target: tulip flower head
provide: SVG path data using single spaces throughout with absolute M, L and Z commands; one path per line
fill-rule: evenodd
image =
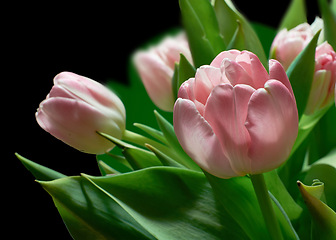
M 180 34 L 175 37 L 166 37 L 159 45 L 151 47 L 149 50 L 138 51 L 134 56 L 134 62 L 142 81 L 149 96 L 156 106 L 165 111 L 172 111 L 175 101 L 173 93 L 172 78 L 174 73 L 175 63 L 179 62 L 181 53 L 187 58 L 189 62 L 192 62 L 191 52 L 185 34 Z
M 52 135 L 69 145 L 83 152 L 95 154 L 101 154 L 106 152 L 113 148 L 115 145 L 98 134 L 97 131 L 105 133 L 120 139 L 125 129 L 125 109 L 123 104 L 119 98 L 112 92 L 104 86 L 97 82 L 85 77 L 69 72 L 63 72 L 54 77 L 54 85 L 47 97 L 40 105 L 36 115 L 37 122 L 41 127 Z
M 308 44 L 319 30 L 323 28 L 323 22 L 321 18 L 316 18 L 314 22 L 310 25 L 307 23 L 303 23 L 290 30 L 284 29 L 279 32 L 274 39 L 271 48 L 271 57 L 277 60 L 281 63 L 285 70 L 287 70 L 289 66 L 293 61 L 299 54 Z
M 174 109 L 174 127 L 178 140 L 185 151 L 201 168 L 218 177 L 227 178 L 249 174 L 258 174 L 272 170 L 280 166 L 288 157 L 296 138 L 298 129 L 298 115 L 294 95 L 288 78 L 281 64 L 275 60 L 269 60 L 269 75 L 256 55 L 247 51 L 230 50 L 222 52 L 214 59 L 210 65 L 200 67 L 197 71 L 195 77 L 188 80 L 180 87 Z
M 336 54 L 331 45 L 325 42 L 316 48 L 315 59 L 315 71 L 310 93 L 308 100 L 306 109 L 305 114 L 309 115 L 322 108 L 331 104 L 334 99 L 334 93 L 336 78 Z

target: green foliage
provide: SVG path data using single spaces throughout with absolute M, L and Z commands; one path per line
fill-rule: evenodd
M 225 45 L 222 37 L 219 33 L 219 29 L 217 20 L 216 15 L 212 6 L 209 0 L 180 0 L 179 3 L 182 17 L 182 21 L 186 31 L 195 67 L 208 64 L 213 60 L 216 55 L 225 49 Z
M 224 37 L 225 41 L 228 46 L 237 47 L 243 49 L 248 50 L 256 54 L 259 58 L 262 64 L 268 69 L 268 64 L 264 50 L 258 36 L 250 24 L 233 5 L 230 1 L 226 0 L 215 0 L 214 7 L 218 21 L 221 35 Z
M 196 164 L 183 150 L 176 137 L 172 123 L 172 113 L 153 111 L 156 107 L 150 100 L 132 63 L 129 64 L 129 85 L 123 85 L 112 81 L 108 85 L 122 99 L 127 111 L 127 127 L 122 140 L 113 137 L 103 133 L 98 133 L 117 145 L 111 152 L 97 156 L 97 162 L 102 176 L 91 176 L 85 175 L 70 177 L 33 162 L 17 154 L 18 158 L 51 196 L 73 239 L 244 239 L 270 239 L 258 201 L 249 177 L 240 177 L 229 179 L 220 179 L 202 171 Z M 313 79 L 315 51 L 319 32 L 290 66 L 287 73 L 292 85 L 300 118 L 298 137 L 288 161 L 278 169 L 264 174 L 266 184 L 273 201 L 273 207 L 283 235 L 285 239 L 297 239 L 296 231 L 302 239 L 335 239 L 336 177 L 336 151 L 330 151 L 336 147 L 335 132 L 336 111 L 334 106 L 329 106 L 308 117 L 304 113 Z M 179 0 L 182 18 L 189 42 L 193 59 L 193 65 L 181 54 L 180 62 L 176 64 L 173 80 L 173 89 L 176 97 L 180 85 L 189 78 L 195 76 L 196 68 L 204 64 L 209 64 L 218 53 L 227 49 L 250 50 L 256 54 L 267 69 L 267 59 L 264 52 L 268 53 L 276 30 L 260 24 L 250 24 L 237 10 L 230 0 Z M 330 7 L 326 0 L 319 0 L 319 4 L 325 24 L 324 36 L 335 49 L 336 42 L 336 0 L 332 1 Z M 304 0 L 293 0 L 280 24 L 280 28 L 292 28 L 306 20 Z M 324 188 L 311 188 L 301 185 L 297 189 L 296 180 L 309 184 L 317 178 L 324 183 Z M 138 134 L 129 130 L 143 132 Z
M 302 23 L 307 22 L 305 0 L 292 0 L 290 5 L 281 21 L 279 28 L 279 30 L 283 29 L 285 28 L 289 30 L 293 28 Z

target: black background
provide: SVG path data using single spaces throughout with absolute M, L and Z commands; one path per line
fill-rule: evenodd
M 4 63 L 1 68 L 1 95 L 3 127 L 2 162 L 1 169 L 2 203 L 2 214 L 6 230 L 10 231 L 8 239 L 18 239 L 19 235 L 35 239 L 71 239 L 49 195 L 35 182 L 33 177 L 14 156 L 15 151 L 29 159 L 68 175 L 77 175 L 82 172 L 93 175 L 99 175 L 94 155 L 87 155 L 74 150 L 41 129 L 36 122 L 34 115 L 39 103 L 45 98 L 52 86 L 53 76 L 62 71 L 70 71 L 103 82 L 113 79 L 127 83 L 126 65 L 132 52 L 152 37 L 174 27 L 181 26 L 178 0 L 152 1 L 113 1 L 104 3 L 83 1 L 77 4 L 56 2 L 12 4 L 3 8 L 2 33 L 2 58 Z M 250 20 L 277 27 L 289 1 L 267 1 L 267 5 L 260 1 L 242 1 L 235 1 L 238 8 Z M 319 11 L 314 1 L 308 1 L 309 23 Z

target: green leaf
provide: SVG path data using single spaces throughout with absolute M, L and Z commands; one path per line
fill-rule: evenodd
M 126 148 L 123 150 L 123 154 L 130 164 L 134 170 L 137 170 L 154 166 L 162 166 L 162 165 L 158 158 L 153 153 L 146 150 L 135 148 Z
M 315 66 L 315 50 L 320 32 L 320 30 L 313 38 L 303 51 L 298 55 L 288 68 L 287 73 L 293 89 L 296 100 L 297 107 L 298 109 L 298 113 L 300 117 L 304 112 L 308 99 L 313 79 Z
M 221 179 L 206 173 L 205 173 L 213 189 L 217 201 L 224 209 L 225 213 L 233 218 L 235 222 L 237 222 L 242 229 L 241 231 L 246 234 L 245 239 L 270 239 L 259 205 L 258 201 L 251 182 L 248 177 L 237 177 L 229 179 Z M 285 239 L 297 239 L 291 227 L 284 216 L 274 203 L 273 205 L 274 209 L 279 222 L 282 233 Z
M 332 0 L 331 3 L 331 9 L 335 17 L 336 15 L 336 0 Z
M 236 31 L 237 27 L 237 22 L 241 23 L 241 32 L 244 34 L 238 34 L 239 38 L 244 38 L 239 40 L 234 41 L 244 42 L 246 49 L 256 54 L 266 69 L 268 69 L 268 62 L 262 45 L 256 33 L 250 24 L 245 18 L 244 16 L 240 14 L 230 1 L 226 0 L 216 0 L 214 6 L 214 7 L 219 24 L 221 33 L 225 40 L 230 43 Z
M 335 126 L 336 118 L 336 108 L 333 106 L 331 106 L 323 117 L 319 121 L 316 125 L 313 130 L 310 138 L 309 153 L 309 165 L 315 162 L 328 154 L 331 150 L 335 148 L 336 144 L 336 130 Z
M 334 48 L 332 49 L 336 49 L 336 17 L 335 13 L 334 15 L 330 6 L 326 0 L 320 0 L 318 1 L 324 24 L 324 37 L 327 42 Z
M 299 218 L 301 213 L 302 213 L 302 209 L 294 200 L 289 193 L 281 180 L 278 175 L 276 170 L 275 170 L 262 174 L 264 175 L 267 186 L 268 189 L 279 202 L 283 208 L 290 220 L 295 220 Z
M 306 171 L 306 175 L 303 182 L 307 184 L 311 183 L 314 179 L 318 179 L 324 183 L 324 190 L 326 202 L 332 209 L 336 210 L 336 184 L 335 186 L 336 180 L 336 150 L 333 150 L 333 151 L 323 158 L 317 161 L 308 167 Z
M 143 124 L 138 123 L 134 123 L 133 125 L 145 132 L 149 135 L 156 139 L 157 140 L 164 144 L 167 144 L 166 140 L 164 136 L 161 131 L 158 130 Z
M 114 201 L 83 177 L 68 177 L 50 181 L 39 181 L 43 188 L 51 195 L 58 210 L 71 235 L 75 239 L 86 240 L 98 239 L 156 239 L 141 226 L 124 210 Z
M 179 3 L 182 17 L 182 21 L 186 31 L 194 63 L 196 68 L 202 65 L 206 65 L 210 63 L 215 57 L 215 56 L 226 48 L 223 40 L 220 34 L 217 20 L 216 15 L 212 6 L 209 0 L 180 0 Z
M 237 28 L 233 36 L 227 47 L 227 50 L 234 49 L 240 50 L 241 51 L 247 49 L 245 40 L 244 35 L 241 24 L 238 20 L 237 23 Z
M 316 190 L 314 188 L 323 186 L 322 185 L 318 186 L 312 187 L 307 186 L 298 181 L 298 186 L 302 196 L 309 211 L 312 217 L 313 222 L 312 231 L 312 239 L 327 240 L 332 239 L 336 239 L 336 214 L 333 210 L 320 200 L 315 195 Z
M 96 154 L 96 158 L 98 162 L 102 175 L 105 175 L 109 173 L 124 173 L 133 171 L 132 167 L 131 167 L 124 156 L 117 155 L 113 153 L 105 153 L 107 154 L 97 155 Z
M 159 159 L 163 166 L 168 166 L 175 167 L 184 168 L 186 167 L 181 164 L 180 164 L 162 152 L 154 147 L 150 145 L 147 145 L 147 148 L 155 154 L 158 159 Z
M 219 208 L 214 199 L 212 190 L 207 181 L 204 174 L 190 170 L 178 168 L 166 167 L 154 167 L 122 175 L 103 177 L 97 177 L 85 176 L 109 197 L 117 202 L 137 221 L 155 237 L 158 239 L 172 240 L 179 239 L 183 240 L 198 239 L 205 239 L 209 240 L 218 239 L 246 239 L 246 235 L 233 219 Z M 238 198 L 237 202 L 241 202 Z
M 66 177 L 66 175 L 60 173 L 49 168 L 45 167 L 41 165 L 31 161 L 26 158 L 25 158 L 17 153 L 15 153 L 16 156 L 22 163 L 34 176 L 37 180 L 49 181 L 52 180 Z
M 306 12 L 305 1 L 303 0 L 292 0 L 284 16 L 281 21 L 279 28 L 279 30 L 283 29 L 285 28 L 289 30 L 293 28 L 302 23 L 307 22 Z

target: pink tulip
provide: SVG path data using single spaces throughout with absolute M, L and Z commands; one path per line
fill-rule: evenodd
M 312 114 L 316 111 L 321 109 L 326 106 L 331 104 L 334 99 L 334 91 L 336 79 L 336 54 L 331 45 L 325 42 L 316 48 L 315 59 L 315 72 L 307 105 L 305 112 L 308 115 Z
M 307 45 L 311 40 L 317 31 L 323 28 L 323 22 L 320 18 L 316 18 L 314 22 L 310 25 L 306 23 L 301 24 L 290 30 L 284 29 L 279 32 L 274 39 L 271 48 L 271 58 L 277 59 L 283 66 L 285 70 L 286 70 L 296 57 Z M 320 43 L 320 37 L 319 40 Z
M 108 134 L 120 139 L 125 129 L 125 109 L 123 104 L 117 96 L 101 84 L 90 79 L 70 72 L 63 72 L 54 77 L 54 85 L 46 99 L 40 105 L 36 115 L 37 122 L 47 132 L 71 146 L 79 150 L 87 153 L 98 154 L 104 153 L 115 147 L 112 143 L 96 133 L 99 131 Z
M 227 178 L 249 174 L 256 174 L 272 170 L 278 167 L 286 160 L 289 155 L 297 135 L 298 127 L 298 115 L 294 95 L 288 78 L 281 64 L 275 60 L 269 60 L 269 75 L 256 55 L 247 51 L 230 50 L 220 53 L 209 66 L 203 66 L 198 69 L 194 78 L 189 79 L 180 87 L 177 100 L 174 109 L 174 128 L 178 139 L 185 152 L 202 168 L 213 175 L 223 178 Z
M 147 92 L 149 96 L 156 106 L 165 111 L 172 111 L 175 100 L 173 94 L 172 79 L 174 72 L 175 63 L 179 62 L 181 52 L 191 63 L 192 61 L 191 54 L 187 40 L 184 34 L 180 34 L 175 37 L 166 37 L 158 46 L 152 47 L 148 50 L 138 51 L 134 57 L 134 62 Z

